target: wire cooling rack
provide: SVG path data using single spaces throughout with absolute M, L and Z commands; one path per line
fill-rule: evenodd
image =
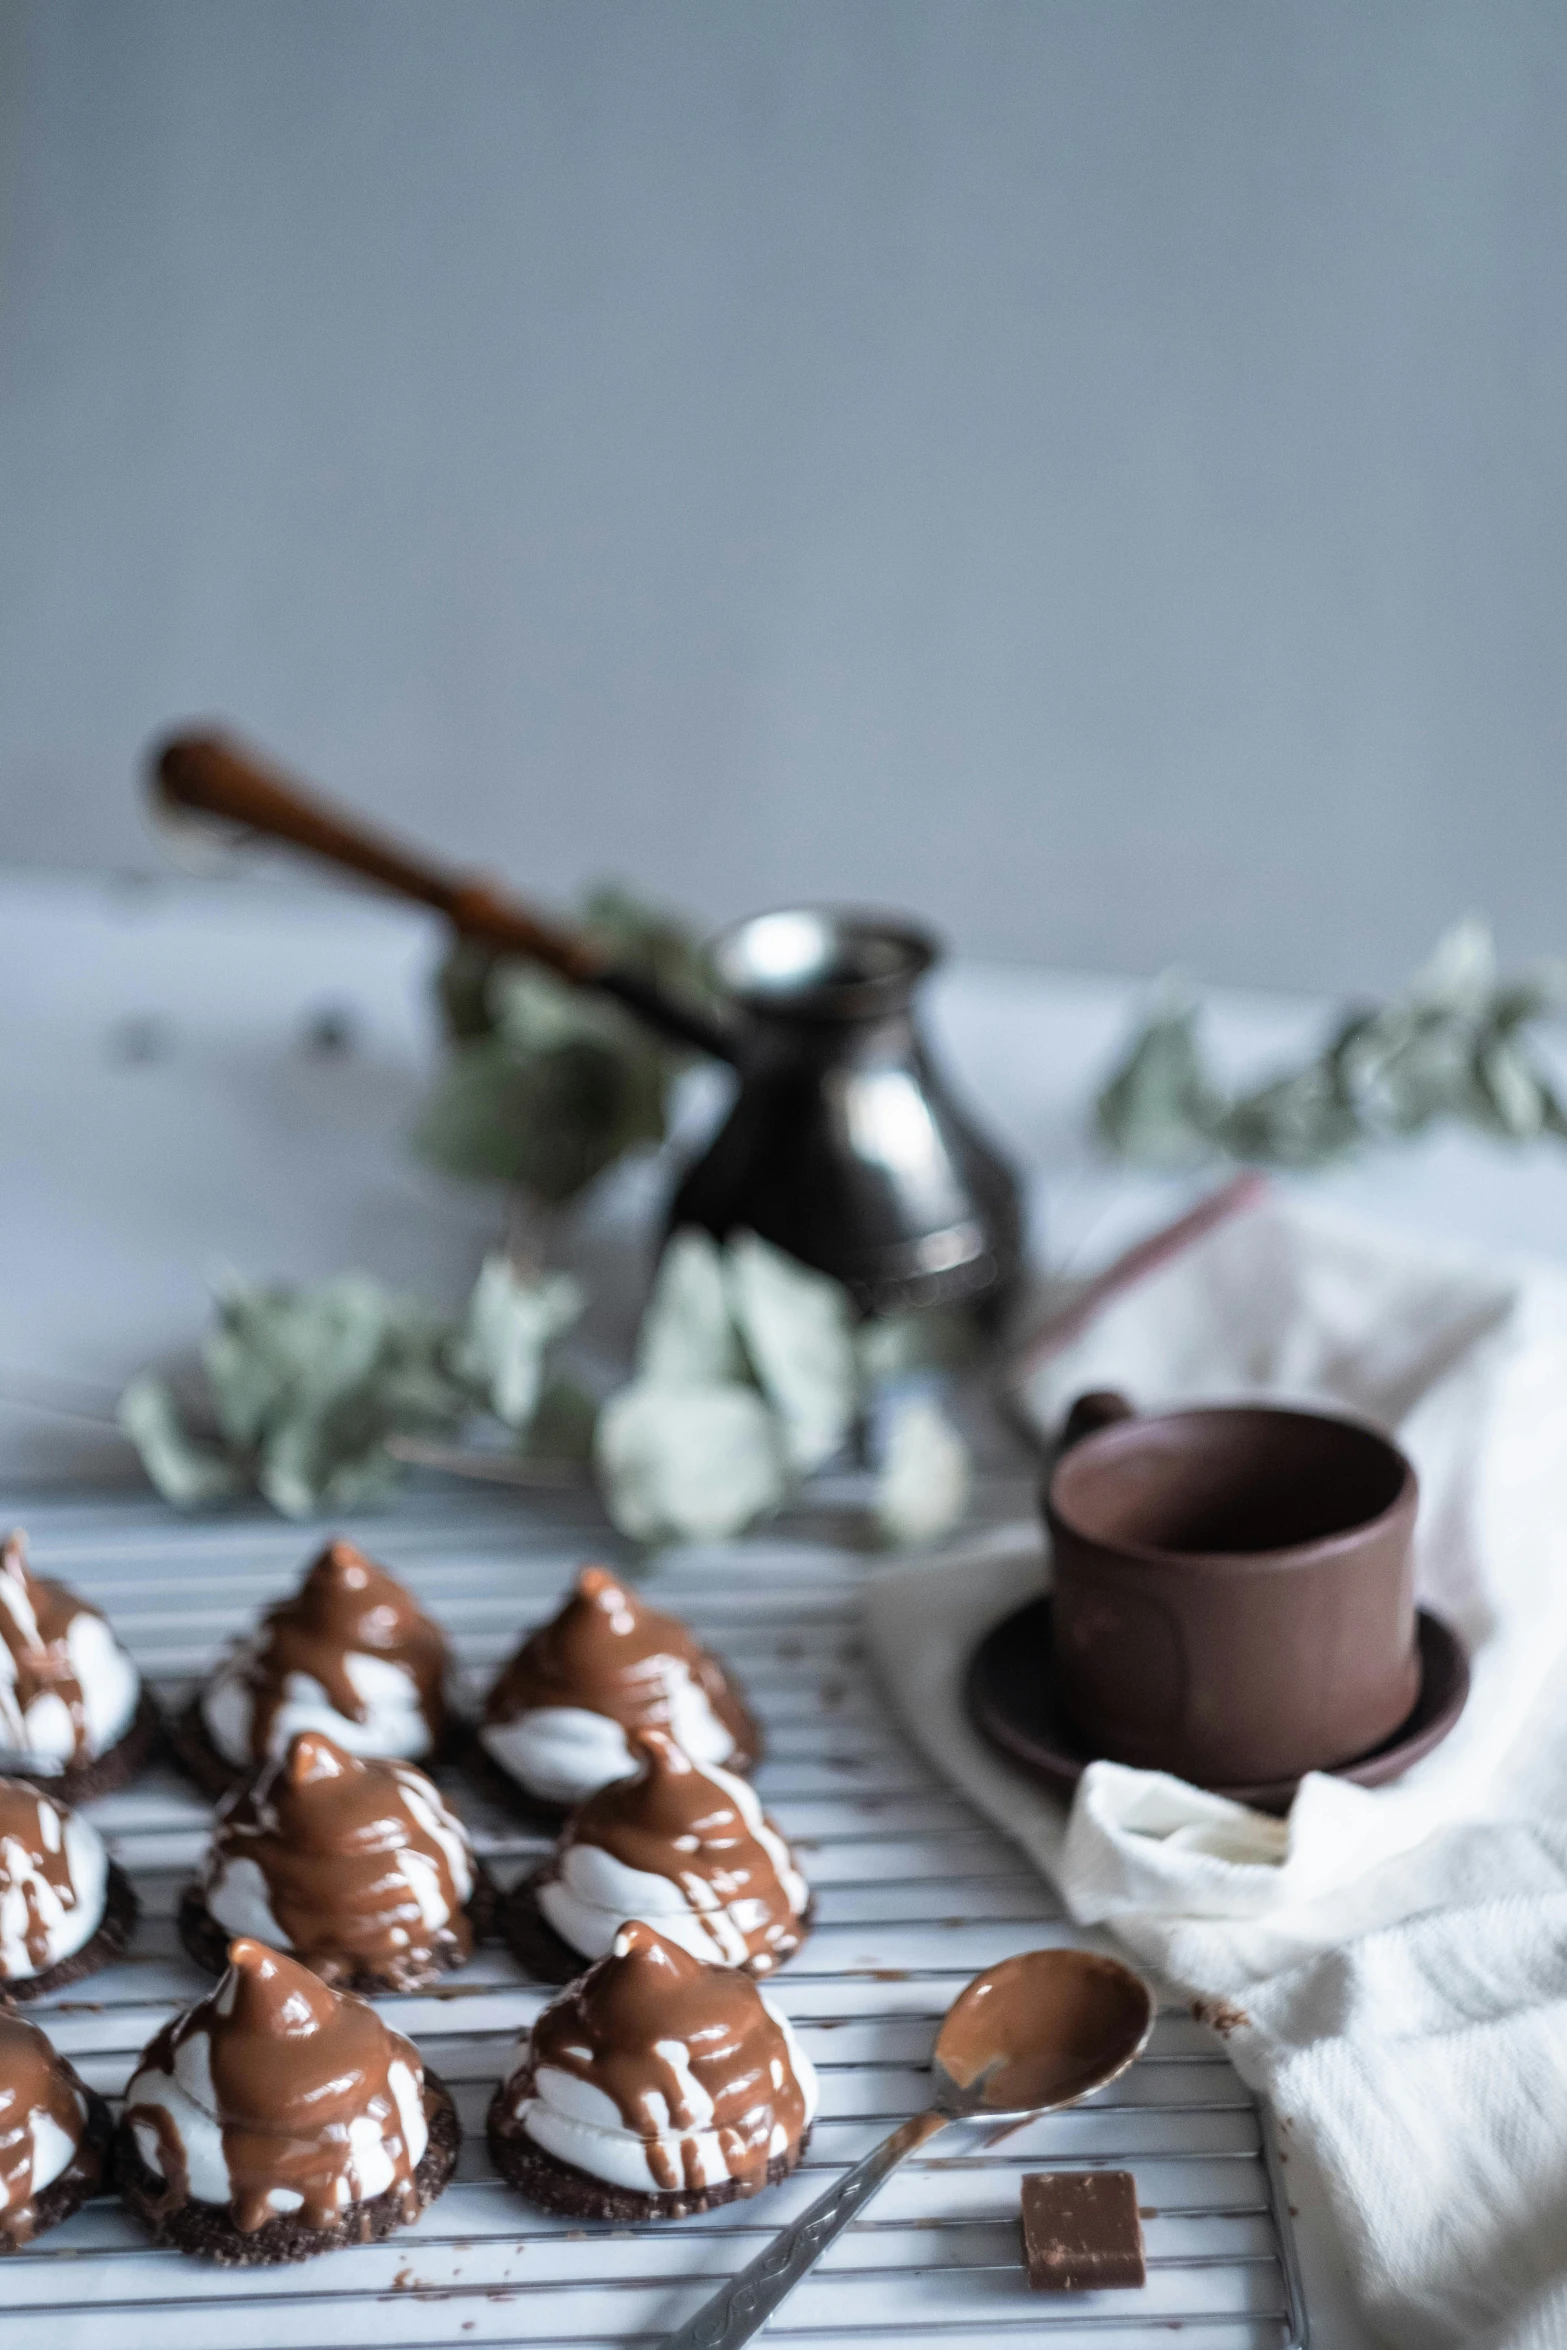
M 801 1954 L 770 1984 L 822 2076 L 822 2111 L 800 2170 L 767 2196 L 678 2226 L 569 2226 L 529 2208 L 491 2172 L 483 2140 L 484 2111 L 516 2036 L 548 1996 L 494 1948 L 430 1994 L 378 2003 L 452 2086 L 467 2136 L 455 2182 L 417 2225 L 378 2246 L 344 2249 L 301 2267 L 228 2271 L 151 2247 L 115 2201 L 101 2198 L 0 2269 L 0 2350 L 77 2350 L 86 2339 L 137 2350 L 338 2350 L 338 2346 L 530 2345 L 532 2350 L 654 2343 L 692 2314 L 703 2295 L 922 2099 L 936 2021 L 970 1975 L 1009 1952 L 1084 1941 L 1016 1851 L 934 1778 L 901 1739 L 864 1668 L 855 1628 L 863 1558 L 815 1539 L 755 1541 L 666 1559 L 646 1587 L 734 1662 L 768 1730 L 759 1788 L 818 1888 L 818 1924 Z M 993 2124 L 949 2129 L 900 2171 L 782 2308 L 766 2332 L 833 2350 L 928 2338 L 946 2350 L 1061 2338 L 1145 2348 L 1179 2329 L 1185 2350 L 1304 2344 L 1304 2310 L 1270 2128 L 1217 2042 L 1181 2009 L 1164 2009 L 1134 2070 L 1083 2106 L 996 2137 Z M 226 1639 L 296 1579 L 312 1538 L 273 1519 L 238 1517 L 184 1524 L 153 1502 L 45 1500 L 26 1509 L 36 1563 L 103 1607 L 161 1694 L 176 1704 Z M 580 1559 L 607 1551 L 602 1525 L 582 1504 L 552 1501 L 547 1520 L 514 1502 L 430 1488 L 413 1494 L 395 1517 L 349 1527 L 445 1626 L 472 1684 L 481 1684 L 526 1627 L 547 1617 Z M 157 1770 L 92 1812 L 142 1893 L 144 1918 L 127 1961 L 28 2010 L 105 2096 L 120 2095 L 139 2050 L 172 2009 L 209 1986 L 182 1956 L 171 1925 L 178 1892 L 204 1847 L 209 1809 L 174 1772 Z M 1126 2167 L 1135 2173 L 1150 2261 L 1144 2290 L 1047 2297 L 1029 2292 L 1020 2260 L 1019 2181 L 1025 2170 Z M 449 1784 L 497 1876 L 511 1883 L 545 1848 L 454 1777 Z

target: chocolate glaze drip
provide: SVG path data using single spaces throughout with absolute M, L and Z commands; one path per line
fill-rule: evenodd
M 781 2124 L 793 2148 L 806 2127 L 806 2104 L 784 2035 L 747 1974 L 702 1964 L 639 1920 L 623 1925 L 612 1949 L 541 2013 L 534 2026 L 524 2068 L 512 2086 L 513 2098 L 532 2095 L 538 2070 L 549 2067 L 573 2074 L 611 2097 L 628 2129 L 642 2137 L 649 2165 L 664 2192 L 704 2185 L 695 2138 L 703 2130 L 715 2131 L 730 2176 L 749 2192 L 765 2184 L 774 2129 Z M 682 2043 L 695 2081 L 712 2101 L 710 2120 L 692 2109 L 679 2069 L 661 2049 Z M 675 2148 L 662 2133 L 672 2129 L 684 2134 Z
M 59 1583 L 32 1574 L 27 1564 L 25 1536 L 14 1530 L 0 1548 L 0 1639 L 10 1652 L 15 1674 L 14 1700 L 20 1724 L 29 1706 L 41 1695 L 52 1692 L 64 1702 L 72 1725 L 75 1759 L 82 1759 L 88 1750 L 88 1728 L 83 1693 L 69 1656 L 68 1637 L 71 1622 L 80 1615 L 97 1613 Z
M 559 1877 L 566 1853 L 576 1843 L 601 1847 L 628 1868 L 669 1878 L 683 1888 L 692 1909 L 700 1913 L 742 1904 L 737 1921 L 753 1971 L 768 1971 L 800 1947 L 804 1931 L 781 1880 L 775 1855 L 751 1832 L 733 1797 L 664 1731 L 647 1729 L 630 1733 L 629 1742 L 643 1764 L 639 1776 L 612 1782 L 587 1799 L 569 1820 L 545 1875 Z
M 26 1913 L 25 1945 L 30 1966 L 39 1973 L 50 1964 L 49 1927 L 39 1908 L 35 1872 L 52 1888 L 65 1910 L 76 1908 L 78 1897 L 64 1847 L 62 1809 L 27 1783 L 0 1778 L 0 1895 L 20 1878 Z M 33 1868 L 17 1871 L 11 1848 L 18 1846 Z
M 377 1656 L 403 1668 L 415 1683 L 418 1704 L 435 1745 L 444 1730 L 445 1641 L 437 1626 L 422 1614 L 407 1591 L 353 1545 L 341 1540 L 329 1544 L 312 1564 L 298 1592 L 264 1614 L 257 1643 L 245 1662 L 245 1677 L 252 1693 L 251 1754 L 259 1762 L 266 1754 L 270 1730 L 292 1673 L 308 1674 L 321 1685 L 336 1711 L 358 1724 L 368 1719 L 368 1710 L 346 1671 L 345 1656 L 354 1652 Z
M 267 2198 L 274 2188 L 291 2189 L 303 2199 L 298 2218 L 322 2231 L 339 2228 L 359 2195 L 349 2130 L 356 2118 L 371 2117 L 394 2168 L 393 2187 L 409 2220 L 420 2208 L 413 2161 L 403 2135 L 389 2067 L 401 2060 L 422 2095 L 423 2067 L 414 2045 L 388 2029 L 365 2001 L 332 1990 L 297 1962 L 245 1937 L 230 1943 L 228 1971 L 211 1994 L 159 2031 L 137 2067 L 174 2073 L 177 2052 L 189 2039 L 206 2036 L 216 2111 L 231 2188 L 229 2209 L 239 2230 L 252 2234 L 276 2215 Z M 188 2196 L 189 2184 L 177 2137 L 162 2106 L 138 2103 L 127 2108 L 126 2120 L 155 2128 L 172 2201 Z
M 543 1707 L 573 1707 L 607 1716 L 628 1730 L 671 1726 L 670 1690 L 682 1666 L 704 1691 L 715 1714 L 735 1740 L 741 1764 L 755 1758 L 759 1744 L 756 1727 L 723 1668 L 678 1620 L 646 1606 L 601 1566 L 585 1566 L 578 1574 L 575 1591 L 559 1614 L 524 1642 L 490 1689 L 485 1706 L 485 1722 L 496 1726 Z
M 463 1832 L 423 1773 L 402 1762 L 356 1758 L 321 1732 L 301 1732 L 291 1742 L 285 1759 L 271 1763 L 252 1785 L 221 1805 L 204 1879 L 210 1894 L 226 1864 L 243 1857 L 255 1862 L 266 1882 L 272 1915 L 298 1957 L 313 1964 L 347 1952 L 384 1972 L 432 1963 L 434 1931 L 400 1866 L 399 1857 L 412 1852 L 427 1863 L 448 1913 L 444 1928 L 453 1964 L 471 1956 L 474 1938 L 463 1906 L 472 1887 L 457 1883 L 449 1852 L 418 1816 L 421 1808 L 434 1809 L 460 1837 Z
M 46 2113 L 73 2142 L 80 2154 L 85 2118 L 85 2099 L 72 2069 L 57 2054 L 42 2030 L 11 2013 L 0 2009 L 0 2232 L 14 2244 L 27 2243 L 35 2230 L 33 2115 Z

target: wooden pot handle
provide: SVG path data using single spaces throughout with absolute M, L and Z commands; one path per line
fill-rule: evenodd
M 608 956 L 592 939 L 538 917 L 484 878 L 450 872 L 327 802 L 220 733 L 191 733 L 173 736 L 154 751 L 149 762 L 152 795 L 166 807 L 202 814 L 282 841 L 442 913 L 459 933 L 502 951 L 531 957 L 578 984 L 600 982 L 611 969 Z

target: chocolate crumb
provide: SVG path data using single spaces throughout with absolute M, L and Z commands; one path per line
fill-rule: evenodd
M 1216 2032 L 1221 2038 L 1226 2039 L 1235 2031 L 1251 2028 L 1251 2019 L 1244 2009 L 1227 1999 L 1216 1998 L 1199 1998 L 1190 2003 L 1193 2019 Z

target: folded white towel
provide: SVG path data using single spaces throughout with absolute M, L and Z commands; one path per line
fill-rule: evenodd
M 1325 1776 L 1308 1777 L 1284 1823 L 1159 1775 L 1099 1762 L 1086 1772 L 1070 1812 L 993 1752 L 970 1727 L 961 1704 L 964 1665 L 980 1635 L 1046 1581 L 1038 1529 L 1014 1528 L 936 1566 L 897 1567 L 870 1585 L 865 1608 L 872 1652 L 908 1727 L 935 1763 L 1034 1857 L 1079 1921 L 1109 1927 L 1137 1957 L 1192 1994 L 1225 2002 L 1230 2052 L 1322 2173 L 1365 2314 L 1386 2337 L 1413 2350 L 1563 2350 L 1567 2343 L 1567 1278 L 1438 1255 L 1313 1209 L 1274 1200 L 1217 1232 L 1111 1305 L 1038 1379 L 1034 1407 L 1050 1420 L 1083 1388 L 1119 1386 L 1141 1407 L 1259 1395 L 1349 1408 L 1392 1429 L 1416 1463 L 1423 1489 L 1416 1545 L 1419 1594 L 1465 1638 L 1474 1674 L 1469 1709 L 1446 1743 L 1394 1787 L 1371 1792 Z

